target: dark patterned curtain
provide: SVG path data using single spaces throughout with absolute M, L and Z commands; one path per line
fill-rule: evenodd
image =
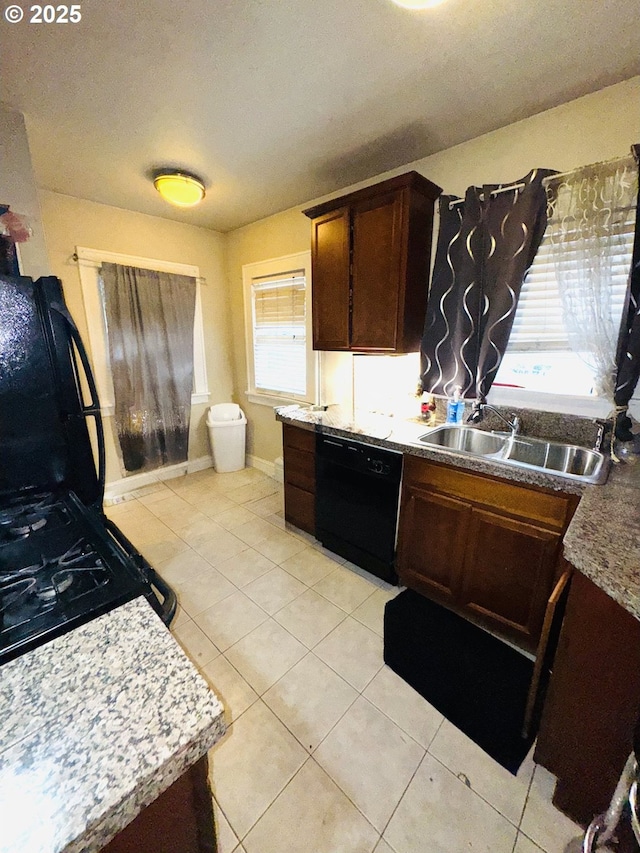
M 101 269 L 110 363 L 115 395 L 115 421 L 125 469 L 128 473 L 152 470 L 166 464 L 176 464 L 187 460 L 193 374 L 193 333 L 195 306 L 196 280 L 190 277 L 105 263 Z
M 464 200 L 451 196 L 440 196 L 440 226 L 421 351 L 422 386 L 425 391 L 450 397 L 457 385 L 461 388 L 463 396 L 483 403 L 499 368 L 509 338 L 524 277 L 534 258 L 546 227 L 546 193 L 541 181 L 554 171 L 536 169 L 516 184 L 468 187 Z
M 627 407 L 637 385 L 640 374 L 640 191 L 639 189 L 636 205 L 636 217 L 635 232 L 626 316 L 623 320 L 616 361 L 617 371 L 614 394 L 614 401 L 616 409 L 615 436 L 622 441 L 631 441 L 635 437 L 631 431 L 632 423 L 627 414 Z M 636 164 L 640 164 L 640 145 L 634 145 L 632 149 L 636 160 Z

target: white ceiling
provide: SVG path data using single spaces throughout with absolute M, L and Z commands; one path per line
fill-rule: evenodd
M 640 73 L 639 0 L 453 0 L 427 11 L 409 11 L 380 0 L 83 0 L 80 24 L 1 24 L 0 100 L 25 113 L 37 184 L 54 191 L 225 231 L 339 189 L 600 88 Z M 158 165 L 181 166 L 204 176 L 208 194 L 202 206 L 185 212 L 170 207 L 156 194 L 148 175 Z

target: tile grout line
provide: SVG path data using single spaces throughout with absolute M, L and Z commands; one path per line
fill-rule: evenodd
M 467 786 L 442 760 L 432 753 L 428 752 L 431 758 L 435 760 L 439 764 L 454 778 L 461 784 L 469 788 L 470 791 L 487 805 L 503 819 L 509 823 L 516 831 L 515 840 L 517 840 L 520 827 L 505 815 L 494 805 L 471 786 Z
M 529 783 L 527 787 L 527 791 L 520 818 L 518 825 L 518 832 L 521 832 L 520 827 L 521 827 L 529 800 L 535 774 L 535 768 L 536 766 L 534 762 L 534 768 L 530 778 Z
M 262 698 L 268 691 L 282 680 L 297 664 L 294 664 L 291 669 L 261 695 L 259 698 L 264 700 L 267 706 L 297 742 L 303 747 L 311 758 L 317 750 L 339 723 L 357 700 L 361 694 L 357 694 L 335 723 L 331 727 L 314 748 L 310 752 L 304 744 L 288 726 L 286 722 L 279 717 L 277 712 Z M 333 778 L 327 771 L 322 768 L 325 773 L 337 784 Z M 327 666 L 321 659 L 314 655 L 319 662 Z M 347 684 L 355 690 L 345 679 L 338 675 Z M 307 654 L 313 654 L 312 650 L 309 650 Z M 305 656 L 299 660 L 304 660 Z
M 304 590 L 296 594 L 294 598 L 281 605 L 272 613 L 265 610 L 259 603 L 255 601 L 245 592 L 247 599 L 260 609 L 266 615 L 264 625 L 267 619 L 271 619 L 282 628 L 294 639 L 303 646 L 305 650 L 302 657 L 288 668 L 275 682 L 259 694 L 253 687 L 235 667 L 233 663 L 227 658 L 226 653 L 231 648 L 251 633 L 251 631 L 244 635 L 228 648 L 220 652 L 224 659 L 227 665 L 231 667 L 238 675 L 256 694 L 257 698 L 253 700 L 247 708 L 232 721 L 232 725 L 250 709 L 258 700 L 262 701 L 269 710 L 291 736 L 295 742 L 300 744 L 307 756 L 301 766 L 287 782 L 281 790 L 276 795 L 269 805 L 245 834 L 238 843 L 241 845 L 243 841 L 259 821 L 297 775 L 304 766 L 308 763 L 309 759 L 313 759 L 316 764 L 339 789 L 358 812 L 363 815 L 368 824 L 373 828 L 378 838 L 374 845 L 374 848 L 384 836 L 386 830 L 404 797 L 407 790 L 424 761 L 427 754 L 452 775 L 457 775 L 430 752 L 434 741 L 443 724 L 443 720 L 441 720 L 426 748 L 419 743 L 384 711 L 372 702 L 364 694 L 371 683 L 377 676 L 384 667 L 384 663 L 380 666 L 363 687 L 361 690 L 357 688 L 346 679 L 332 666 L 319 658 L 315 652 L 317 646 L 349 617 L 359 624 L 379 637 L 380 635 L 357 617 L 353 614 L 358 608 L 372 597 L 378 589 L 386 591 L 386 587 L 381 587 L 375 584 L 365 599 L 349 612 L 345 610 L 321 592 L 315 588 L 315 585 L 310 585 L 305 581 L 289 572 L 287 568 L 281 564 L 290 558 L 286 557 L 278 561 L 273 561 L 275 565 L 282 569 L 305 586 Z M 382 831 L 378 830 L 351 799 L 332 776 L 319 764 L 315 758 L 315 754 L 321 745 L 327 739 L 349 711 L 357 700 L 360 695 L 374 708 L 411 740 L 423 749 L 424 753 L 410 779 L 401 794 L 393 810 Z M 348 684 L 353 689 L 355 689 L 357 694 L 341 714 L 339 718 L 332 726 L 315 747 L 312 751 L 308 752 L 305 746 L 289 728 L 284 720 L 280 719 L 279 715 L 265 702 L 264 697 L 268 691 L 286 677 L 299 662 L 305 658 L 308 654 L 313 654 L 314 657 L 330 669 L 343 681 Z M 284 626 L 275 618 L 283 609 L 292 604 L 308 590 L 312 590 L 326 601 L 341 610 L 344 615 L 339 624 L 330 630 L 320 639 L 315 642 L 313 646 L 309 647 Z M 515 826 L 516 832 L 512 852 L 515 853 L 518 843 L 518 839 L 521 834 L 533 844 L 537 845 L 529 836 L 520 829 L 528 803 L 529 803 L 535 772 L 535 767 L 532 773 L 527 786 L 527 791 L 517 824 L 508 818 L 498 809 L 475 790 L 471 789 L 474 795 L 491 807 L 491 809 L 508 822 L 512 827 Z M 298 537 L 291 531 L 272 523 L 262 515 L 255 513 L 246 503 L 239 503 L 232 501 L 235 508 L 244 509 L 253 513 L 256 518 L 266 521 L 276 530 L 287 533 L 293 537 L 298 539 L 304 547 L 314 547 L 314 542 Z M 167 527 L 170 532 L 177 536 L 180 540 L 185 542 L 190 551 L 201 557 L 196 550 L 170 528 L 144 504 L 140 504 L 136 498 L 136 503 L 138 507 L 142 507 L 154 517 Z M 194 513 L 200 512 L 196 504 L 185 498 L 176 491 L 172 490 L 179 498 L 192 506 Z M 342 563 L 338 563 L 334 557 L 329 557 L 336 565 L 325 577 L 329 575 L 339 567 L 341 566 L 349 571 L 352 571 Z M 221 573 L 232 584 L 234 591 L 229 593 L 231 596 L 235 591 L 243 592 L 244 588 L 237 586 L 235 582 Z M 262 553 L 254 547 L 257 542 L 252 545 L 246 542 L 238 536 L 235 537 L 247 546 L 243 551 L 250 549 Z M 184 615 L 200 628 L 185 608 Z M 279 493 L 276 491 L 271 494 L 256 500 L 264 500 Z M 211 563 L 206 557 L 202 557 L 217 571 L 219 571 L 214 563 Z M 208 516 L 203 512 L 203 516 L 215 522 L 215 516 Z M 204 630 L 203 632 L 209 641 L 213 642 Z M 235 535 L 232 529 L 222 528 Z M 216 604 L 224 600 L 228 596 L 224 596 Z M 320 547 L 313 549 L 322 553 Z M 265 573 L 254 580 L 264 577 Z M 198 500 L 194 494 L 193 501 Z M 357 571 L 352 573 L 361 576 Z M 320 583 L 321 577 L 316 583 Z M 315 544 L 319 545 L 316 539 Z M 250 583 L 254 583 L 253 579 Z M 200 668 L 198 664 L 194 664 Z M 261 539 L 260 542 L 265 541 Z
M 381 833 L 381 838 L 383 838 L 386 844 L 394 850 L 395 849 L 388 840 L 384 838 L 384 834 L 398 809 L 408 789 L 423 763 L 428 753 L 426 749 L 424 754 L 418 763 L 414 771 L 402 792 L 394 808 Z
M 533 769 L 531 773 L 527 789 L 522 808 L 518 822 L 518 832 L 520 833 L 520 829 L 524 816 L 529 799 L 535 773 L 536 764 L 533 761 Z
M 301 765 L 277 792 L 271 801 L 250 826 L 248 830 L 241 837 L 227 817 L 227 820 L 239 841 L 242 845 L 249 834 L 281 795 L 306 764 L 311 757 L 310 755 L 307 755 Z M 274 712 L 265 703 L 265 707 L 272 713 Z M 279 722 L 280 722 L 279 718 L 274 714 Z
M 370 686 L 373 681 L 387 665 L 384 662 L 383 665 L 370 682 L 369 682 L 360 695 L 380 713 L 384 716 L 417 745 L 426 752 L 429 752 L 429 747 L 424 747 L 414 736 L 382 709 L 375 704 L 369 697 L 364 695 L 364 691 Z M 443 723 L 445 718 L 443 717 L 430 740 L 430 746 L 435 738 Z

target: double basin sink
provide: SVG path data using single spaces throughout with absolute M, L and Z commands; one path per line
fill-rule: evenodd
M 606 479 L 607 471 L 605 456 L 597 451 L 574 445 L 500 432 L 489 432 L 469 426 L 445 424 L 420 437 L 420 442 L 436 449 L 469 455 L 479 458 L 559 476 L 589 484 L 602 482 Z

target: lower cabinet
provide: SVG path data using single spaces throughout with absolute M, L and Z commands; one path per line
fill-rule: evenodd
M 208 779 L 208 760 L 206 754 L 147 807 L 103 849 L 103 853 L 216 853 L 217 848 L 214 820 L 212 795 Z
M 315 535 L 315 432 L 287 424 L 283 424 L 284 499 L 285 520 L 310 534 Z
M 424 487 L 416 479 L 416 464 L 405 457 L 404 478 L 401 498 L 400 521 L 398 539 L 397 570 L 402 583 L 445 603 L 453 603 L 458 596 L 471 512 L 471 508 L 468 503 Z
M 461 470 L 413 456 L 405 456 L 398 539 L 397 569 L 402 583 L 490 628 L 529 652 L 536 653 L 549 596 L 562 566 L 561 540 L 578 502 L 575 496 L 527 486 Z
M 640 622 L 583 575 L 576 572 L 573 577 L 542 717 L 534 758 L 558 778 L 553 800 L 556 806 L 576 821 L 585 824 L 607 809 L 626 760 L 633 747 L 634 728 L 640 713 Z M 639 849 L 636 844 L 615 847 L 620 852 Z M 622 824 L 629 824 L 626 816 Z

